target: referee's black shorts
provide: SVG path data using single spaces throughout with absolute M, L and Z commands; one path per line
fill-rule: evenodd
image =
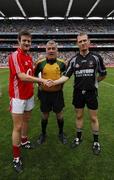
M 73 95 L 73 99 L 72 103 L 75 107 L 76 108 L 84 108 L 86 104 L 88 108 L 92 110 L 97 110 L 98 108 L 98 98 L 97 100 L 98 94 L 97 89 L 93 90 L 88 90 L 90 91 L 81 90 L 74 90 Z
M 58 113 L 62 111 L 64 106 L 64 101 L 63 92 L 61 89 L 60 91 L 54 92 L 52 92 L 40 91 L 40 108 L 41 112 L 48 112 L 52 111 L 56 113 Z

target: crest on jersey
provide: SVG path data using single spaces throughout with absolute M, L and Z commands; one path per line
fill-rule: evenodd
M 89 63 L 89 67 L 93 67 L 94 63 L 93 65 L 93 61 L 90 61 Z
M 56 72 L 60 71 L 59 70 L 59 67 L 56 67 Z
M 28 64 L 28 62 L 25 62 L 26 67 Z
M 75 67 L 78 68 L 81 66 L 77 63 Z

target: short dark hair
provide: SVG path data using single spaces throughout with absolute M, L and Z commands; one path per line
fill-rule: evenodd
M 89 38 L 87 33 L 85 32 L 81 32 L 77 35 L 77 39 L 79 36 L 85 36 L 85 35 Z
M 26 30 L 23 30 L 19 32 L 18 35 L 18 40 L 20 41 L 21 40 L 21 36 L 28 36 L 32 38 L 32 36 L 30 32 Z

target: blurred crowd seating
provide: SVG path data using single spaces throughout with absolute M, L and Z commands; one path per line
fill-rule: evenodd
M 103 58 L 105 65 L 107 65 L 114 64 L 114 52 L 112 51 L 100 51 L 99 53 Z M 58 57 L 61 58 L 65 59 L 66 63 L 67 64 L 70 59 L 74 56 L 75 56 L 77 52 L 73 51 L 69 51 L 71 52 L 60 52 L 58 53 Z M 1 52 L 0 50 L 0 65 L 4 65 L 7 66 L 8 64 L 8 54 L 9 56 L 10 52 Z M 31 56 L 33 57 L 33 61 L 36 62 L 41 55 L 45 56 L 45 53 L 43 52 L 40 53 L 36 52 L 31 52 Z
M 88 21 L 69 21 L 50 21 L 52 20 L 44 21 L 38 21 L 24 20 L 26 21 L 18 20 L 5 20 L 1 20 L 0 23 L 0 32 L 18 32 L 23 29 L 27 29 L 31 32 L 44 33 L 73 33 L 82 31 L 91 32 L 114 32 L 114 23 L 111 21 Z

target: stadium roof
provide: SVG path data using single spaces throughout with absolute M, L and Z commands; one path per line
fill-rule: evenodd
M 36 17 L 45 18 L 49 19 L 54 17 L 69 18 L 67 19 L 74 17 L 89 18 L 94 17 L 109 18 L 109 16 L 112 20 L 114 17 L 114 0 L 0 0 L 0 19 L 16 17 L 25 18 L 31 18 L 35 19 Z

